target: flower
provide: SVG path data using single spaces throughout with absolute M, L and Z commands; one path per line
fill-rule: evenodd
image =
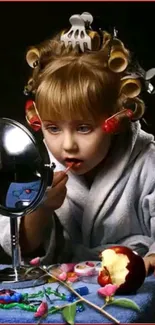
M 65 273 L 72 272 L 74 271 L 74 266 L 77 264 L 73 263 L 65 263 L 61 264 L 61 267 L 60 267 L 62 271 L 67 272 Z
M 73 275 L 75 276 L 69 276 L 67 277 L 67 281 L 70 282 L 74 283 L 75 282 L 79 280 L 77 279 L 79 279 L 77 275 Z
M 30 263 L 33 267 L 34 266 L 39 266 L 40 264 L 40 257 L 37 257 L 33 259 L 30 261 Z
M 47 302 L 42 301 L 37 310 L 35 314 L 34 313 L 34 317 L 41 317 L 45 316 L 48 312 L 48 307 Z
M 113 284 L 107 284 L 106 286 L 99 288 L 97 292 L 102 296 L 106 297 L 106 302 L 110 302 L 112 299 L 112 297 L 115 293 L 118 287 L 117 285 Z
M 62 281 L 65 281 L 67 278 L 67 273 L 66 272 L 62 272 L 62 273 L 58 275 L 58 279 Z

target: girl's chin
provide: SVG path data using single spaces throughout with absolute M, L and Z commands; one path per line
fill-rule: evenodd
M 73 174 L 80 175 L 84 174 L 86 172 L 86 168 L 85 168 L 83 163 L 78 163 L 80 164 L 76 164 L 72 166 L 69 170 L 69 172 Z
M 85 173 L 85 169 L 80 167 L 79 165 L 79 167 L 75 167 L 70 169 L 70 172 L 77 175 L 81 175 Z
M 86 174 L 85 173 L 85 171 L 77 170 L 70 170 L 71 173 L 79 176 L 82 175 Z
M 83 166 L 84 167 L 80 166 L 82 167 L 71 169 L 70 168 L 70 172 L 75 175 L 82 176 L 88 173 L 89 170 L 90 172 L 90 168 L 88 171 L 88 168 L 87 168 Z

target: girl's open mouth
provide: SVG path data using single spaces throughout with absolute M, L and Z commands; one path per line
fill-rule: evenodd
M 83 161 L 79 159 L 73 158 L 66 158 L 65 161 L 66 166 L 69 167 L 73 168 L 73 169 L 81 166 L 81 165 Z

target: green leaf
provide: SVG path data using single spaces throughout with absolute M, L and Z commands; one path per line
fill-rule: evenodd
M 108 304 L 113 304 L 124 307 L 125 308 L 129 308 L 133 309 L 137 311 L 140 311 L 140 309 L 138 305 L 136 303 L 129 299 L 125 298 L 121 298 L 119 299 L 115 299 L 110 303 Z
M 76 312 L 76 303 L 71 303 L 73 304 L 70 304 L 67 306 L 62 310 L 62 314 L 64 318 L 67 322 L 68 324 L 73 325 L 74 325 L 74 323 Z

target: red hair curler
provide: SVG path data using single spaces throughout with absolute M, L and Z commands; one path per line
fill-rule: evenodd
M 41 127 L 41 121 L 39 117 L 36 109 L 35 102 L 32 100 L 28 100 L 26 103 L 25 107 L 26 119 L 28 123 L 34 131 L 39 131 Z
M 134 116 L 134 112 L 130 109 L 123 109 L 123 110 L 115 114 L 109 118 L 105 120 L 101 126 L 102 130 L 106 133 L 113 134 L 118 133 L 120 130 L 121 124 L 124 119 L 132 120 L 133 116 Z

